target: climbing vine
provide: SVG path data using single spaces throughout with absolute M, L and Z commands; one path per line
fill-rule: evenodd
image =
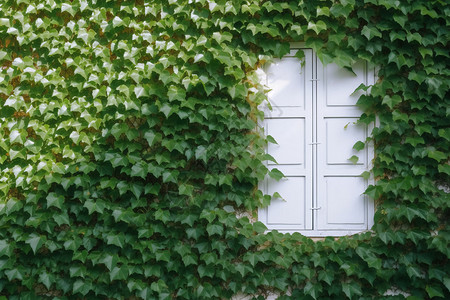
M 199 0 L 117 1 L 3 0 L 0 9 L 0 299 L 155 299 L 224 299 L 246 295 L 262 298 L 274 293 L 282 299 L 365 299 L 392 298 L 425 299 L 450 298 L 449 153 L 450 144 L 449 49 L 450 5 L 441 0 L 349 0 L 331 1 Z M 256 186 L 266 175 L 278 179 L 283 175 L 265 168 L 267 140 L 257 125 L 263 116 L 257 107 L 267 99 L 255 71 L 264 64 L 289 52 L 289 43 L 302 41 L 315 51 L 324 63 L 335 63 L 348 69 L 359 58 L 376 67 L 378 80 L 373 86 L 360 86 L 371 93 L 361 96 L 357 103 L 364 112 L 359 122 L 379 122 L 372 135 L 376 153 L 372 172 L 377 182 L 365 192 L 377 202 L 373 230 L 353 236 L 315 242 L 299 234 L 266 233 L 262 223 L 249 221 L 248 213 L 269 204 L 271 195 L 263 195 Z

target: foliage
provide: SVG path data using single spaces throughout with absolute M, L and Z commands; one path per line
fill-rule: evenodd
M 238 0 L 196 1 L 157 0 L 116 1 L 4 0 L 0 5 L 0 229 L 0 299 L 70 298 L 187 299 L 229 298 L 236 294 L 261 295 L 276 291 L 282 299 L 380 298 L 389 290 L 393 298 L 450 298 L 449 194 L 444 191 L 450 181 L 449 40 L 450 9 L 445 0 L 393 1 L 389 0 L 291 1 Z M 262 115 L 256 107 L 266 99 L 254 71 L 271 58 L 286 55 L 291 41 L 303 41 L 318 53 L 322 61 L 349 68 L 358 57 L 379 68 L 379 79 L 368 96 L 361 96 L 358 103 L 365 112 L 359 122 L 380 121 L 372 136 L 376 149 L 373 172 L 378 181 L 365 192 L 379 203 L 372 232 L 317 242 L 297 234 L 264 233 L 264 226 L 237 215 L 267 204 L 271 197 L 258 192 L 256 186 L 266 175 L 264 147 L 268 141 L 256 127 Z

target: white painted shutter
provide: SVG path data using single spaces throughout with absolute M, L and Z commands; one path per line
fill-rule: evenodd
M 273 199 L 269 207 L 260 211 L 260 220 L 266 224 L 269 229 L 288 230 L 308 230 L 312 229 L 311 201 L 312 197 L 312 156 L 311 147 L 307 144 L 312 138 L 312 102 L 312 49 L 305 50 L 306 62 L 303 67 L 294 55 L 297 50 L 293 49 L 289 55 L 272 63 L 266 71 L 267 75 L 267 85 L 272 89 L 268 95 L 272 107 L 272 111 L 267 110 L 265 116 L 265 126 L 266 134 L 274 137 L 279 144 L 269 144 L 268 151 L 276 160 L 279 164 L 269 163 L 269 169 L 276 167 L 287 176 L 279 181 L 269 180 L 265 181 L 265 190 L 270 194 L 278 192 L 284 199 Z
M 331 235 L 343 235 L 368 229 L 373 211 L 368 198 L 362 194 L 368 185 L 368 181 L 361 177 L 361 173 L 369 169 L 371 153 L 369 148 L 358 152 L 352 149 L 356 141 L 365 141 L 368 135 L 368 126 L 355 124 L 362 112 L 354 105 L 362 92 L 350 95 L 362 83 L 371 84 L 365 63 L 355 64 L 354 71 L 357 76 L 333 64 L 324 67 L 310 49 L 303 49 L 306 62 L 302 65 L 294 55 L 298 49 L 293 49 L 289 55 L 280 60 L 275 61 L 266 69 L 267 85 L 271 90 L 268 95 L 273 110 L 265 110 L 265 133 L 274 137 L 279 145 L 269 144 L 267 151 L 277 160 L 278 164 L 269 162 L 268 169 L 277 168 L 287 176 L 279 181 L 269 179 L 264 182 L 263 190 L 269 194 L 278 193 L 285 199 L 273 199 L 268 207 L 259 211 L 259 218 L 268 228 L 283 231 L 297 231 L 310 236 Z M 355 165 L 348 159 L 355 154 L 359 159 Z
M 317 104 L 317 154 L 317 169 L 316 204 L 320 209 L 315 210 L 317 219 L 317 230 L 366 230 L 368 225 L 368 199 L 363 193 L 369 183 L 359 175 L 368 169 L 369 160 L 367 147 L 360 151 L 353 150 L 353 145 L 358 141 L 365 141 L 368 135 L 368 129 L 366 125 L 357 125 L 356 122 L 362 113 L 355 105 L 361 93 L 350 95 L 361 83 L 368 83 L 366 64 L 361 62 L 352 67 L 357 76 L 345 69 L 340 68 L 334 64 L 330 64 L 324 67 L 318 59 Z M 356 164 L 347 159 L 354 155 L 359 158 Z

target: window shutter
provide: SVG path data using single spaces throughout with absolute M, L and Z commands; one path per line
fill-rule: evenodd
M 279 181 L 267 180 L 265 190 L 270 194 L 278 192 L 284 199 L 273 199 L 269 207 L 260 213 L 260 219 L 272 229 L 285 230 L 308 230 L 312 229 L 311 201 L 312 197 L 312 148 L 307 144 L 312 138 L 312 66 L 312 50 L 305 50 L 306 62 L 303 66 L 294 55 L 297 50 L 292 50 L 290 55 L 271 64 L 267 71 L 267 85 L 272 89 L 268 95 L 273 111 L 266 111 L 265 130 L 267 135 L 271 135 L 277 140 L 278 144 L 270 144 L 267 151 L 277 160 L 278 164 L 269 163 L 269 169 L 276 167 L 287 176 Z
M 283 231 L 297 231 L 310 236 L 331 235 L 343 235 L 368 229 L 373 212 L 373 204 L 363 193 L 369 182 L 360 174 L 369 169 L 371 150 L 366 148 L 360 151 L 353 150 L 353 145 L 358 141 L 366 141 L 370 127 L 356 123 L 362 112 L 355 105 L 362 91 L 352 94 L 361 83 L 370 84 L 369 73 L 365 63 L 356 63 L 353 69 L 356 75 L 333 64 L 323 66 L 311 49 L 303 49 L 306 59 L 302 64 L 294 55 L 298 49 L 293 49 L 288 56 L 274 62 L 266 69 L 267 85 L 271 89 L 268 95 L 272 110 L 266 109 L 264 125 L 266 134 L 274 137 L 278 144 L 269 144 L 267 150 L 279 163 L 268 162 L 268 169 L 277 168 L 287 176 L 279 181 L 268 179 L 264 181 L 262 189 L 269 194 L 279 193 L 283 199 L 273 199 L 268 207 L 259 211 L 259 218 L 268 228 Z M 355 162 L 348 159 L 353 156 L 359 159 Z
M 365 141 L 368 134 L 368 129 L 366 125 L 356 124 L 362 112 L 355 106 L 360 94 L 350 95 L 361 83 L 367 84 L 367 74 L 364 62 L 353 65 L 353 70 L 356 75 L 345 69 L 340 68 L 334 64 L 323 66 L 318 60 L 317 103 L 317 138 L 320 143 L 317 147 L 317 206 L 322 208 L 315 211 L 317 215 L 317 230 L 366 230 L 368 223 L 368 198 L 363 194 L 369 182 L 360 176 L 368 167 L 368 148 L 359 151 L 353 150 L 353 145 L 358 141 Z M 353 156 L 359 157 L 356 164 L 348 159 Z

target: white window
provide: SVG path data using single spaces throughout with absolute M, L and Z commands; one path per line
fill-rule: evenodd
M 357 233 L 368 229 L 372 226 L 374 209 L 373 202 L 363 193 L 370 182 L 360 175 L 369 170 L 373 152 L 369 146 L 357 152 L 352 146 L 358 141 L 365 141 L 371 129 L 367 125 L 355 124 L 362 112 L 355 105 L 362 91 L 352 94 L 361 83 L 368 85 L 373 83 L 374 72 L 369 72 L 365 63 L 356 63 L 353 68 L 356 75 L 333 64 L 324 67 L 311 49 L 303 49 L 305 56 L 303 63 L 294 56 L 298 49 L 292 49 L 290 54 L 279 60 L 274 61 L 266 70 L 266 84 L 271 90 L 268 95 L 273 110 L 266 110 L 264 123 L 266 134 L 274 137 L 278 144 L 269 144 L 267 152 L 275 158 L 278 164 L 269 161 L 268 169 L 277 168 L 287 176 L 279 181 L 269 179 L 264 182 L 262 188 L 267 194 L 279 193 L 283 198 L 273 199 L 269 207 L 259 210 L 259 218 L 270 230 L 274 229 L 284 232 L 298 232 L 310 236 L 338 236 Z M 348 159 L 356 155 L 357 162 Z

